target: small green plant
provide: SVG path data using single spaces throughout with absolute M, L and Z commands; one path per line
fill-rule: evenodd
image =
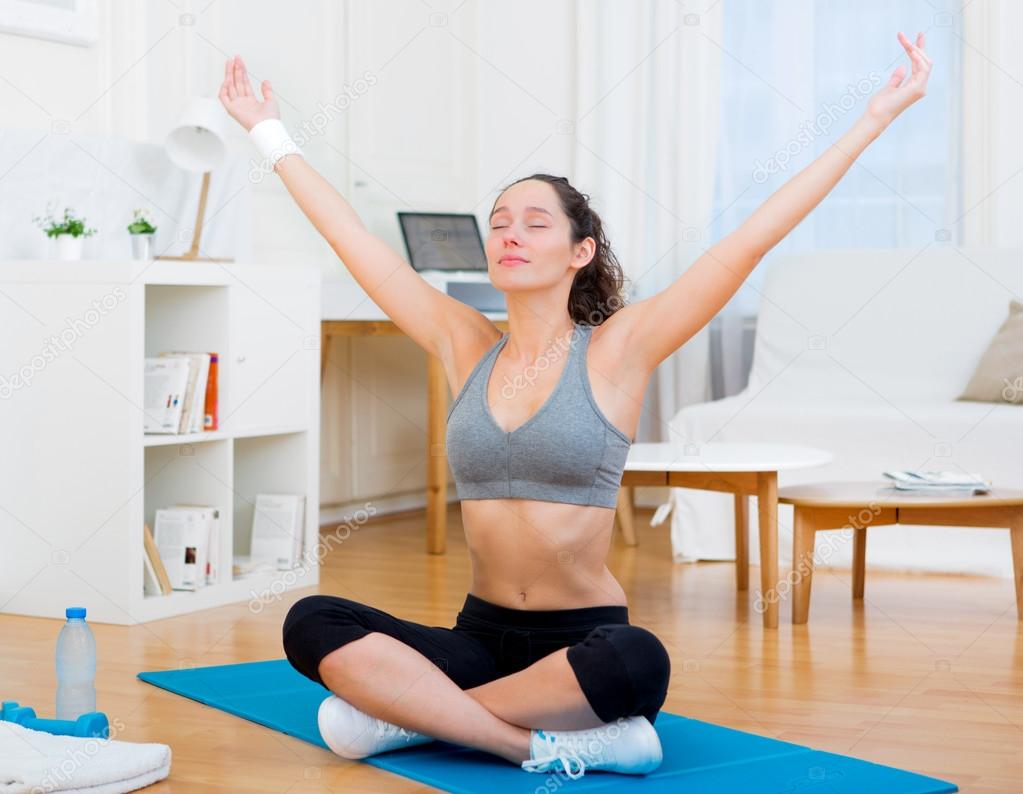
M 143 210 L 137 209 L 133 211 L 133 221 L 127 225 L 127 231 L 131 234 L 151 234 L 155 233 L 157 229 Z
M 38 216 L 33 219 L 45 233 L 49 237 L 53 238 L 65 234 L 74 237 L 88 237 L 97 232 L 96 228 L 87 228 L 85 218 L 74 217 L 70 208 L 65 208 L 62 220 L 54 218 L 52 211 L 48 211 L 46 216 Z

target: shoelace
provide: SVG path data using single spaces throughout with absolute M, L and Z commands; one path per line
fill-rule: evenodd
M 417 734 L 392 723 L 377 719 L 375 732 L 378 739 L 390 738 L 397 735 L 401 736 L 407 740 L 413 739 Z
M 532 758 L 522 762 L 522 768 L 527 771 L 536 771 L 541 772 L 548 771 L 548 765 L 556 760 L 561 761 L 562 767 L 567 777 L 574 779 L 580 778 L 585 774 L 586 764 L 580 755 L 571 748 L 564 746 L 559 746 L 556 737 L 545 733 L 541 737 L 547 747 L 547 754 L 537 758 Z

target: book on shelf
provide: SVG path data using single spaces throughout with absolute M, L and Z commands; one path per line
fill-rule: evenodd
M 209 369 L 205 395 L 203 425 L 203 430 L 208 431 L 218 430 L 219 426 L 218 395 L 219 361 L 219 354 L 210 352 Z
M 287 570 L 295 567 L 303 551 L 304 519 L 304 496 L 296 494 L 257 494 L 255 502 L 251 535 L 250 560 L 272 561 L 278 570 Z
M 190 360 L 182 358 L 153 358 L 147 357 L 145 361 L 144 390 L 144 433 L 177 433 L 180 424 L 185 401 L 190 368 Z
M 219 357 L 216 353 L 179 351 L 166 351 L 145 359 L 145 381 L 144 386 L 145 412 L 144 433 L 181 434 L 209 431 L 218 429 L 217 386 Z
M 156 510 L 154 536 L 159 556 L 162 560 L 173 589 L 195 591 L 220 580 L 219 540 L 220 528 L 220 509 L 212 506 L 198 505 L 176 505 Z
M 145 563 L 144 576 L 145 595 L 166 595 L 172 592 L 173 588 L 162 560 L 155 540 L 148 524 L 144 524 L 144 547 L 145 551 L 144 558 Z
M 186 390 L 186 397 L 177 433 L 189 433 L 202 432 L 204 423 L 206 385 L 210 363 L 210 353 L 194 353 L 183 351 L 166 351 L 160 353 L 158 357 L 171 358 L 185 358 L 190 361 L 189 378 Z
M 884 476 L 892 480 L 895 488 L 901 490 L 929 492 L 967 492 L 973 494 L 987 493 L 990 489 L 991 483 L 978 474 L 952 471 L 924 470 L 894 470 L 883 472 Z

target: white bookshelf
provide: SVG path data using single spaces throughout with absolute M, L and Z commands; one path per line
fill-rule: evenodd
M 145 622 L 241 601 L 252 601 L 254 610 L 283 591 L 318 584 L 319 422 L 320 275 L 318 267 L 174 262 L 88 261 L 14 261 L 0 263 L 0 340 L 0 437 L 4 441 L 0 469 L 0 612 L 63 619 L 65 606 L 87 606 L 90 621 L 123 624 Z M 221 581 L 196 591 L 145 597 L 143 590 L 143 523 L 153 528 L 155 509 L 176 503 L 211 504 L 221 508 Z M 143 359 L 166 350 L 219 352 L 219 430 L 173 436 L 143 434 Z M 264 492 L 305 494 L 304 554 L 299 569 L 234 580 L 231 565 L 234 555 L 247 552 L 255 495 Z

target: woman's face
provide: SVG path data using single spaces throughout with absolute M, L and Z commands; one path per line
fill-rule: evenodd
M 578 258 L 580 245 L 585 250 L 585 243 L 572 245 L 570 222 L 562 209 L 554 187 L 540 180 L 528 180 L 511 186 L 498 197 L 490 217 L 486 248 L 490 280 L 499 289 L 523 289 L 555 284 L 563 278 L 570 267 L 577 268 L 589 261 L 589 257 Z

